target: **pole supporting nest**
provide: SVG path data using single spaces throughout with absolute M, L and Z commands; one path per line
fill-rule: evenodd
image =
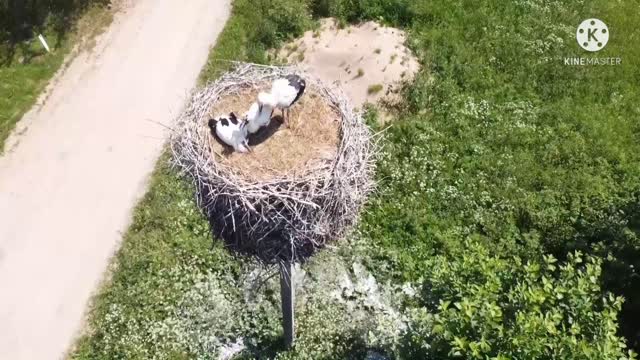
M 285 261 L 279 265 L 280 276 L 281 296 L 283 321 L 282 322 L 284 334 L 285 349 L 291 349 L 295 338 L 295 325 L 294 316 L 295 294 L 295 288 L 293 272 L 294 267 L 291 261 Z

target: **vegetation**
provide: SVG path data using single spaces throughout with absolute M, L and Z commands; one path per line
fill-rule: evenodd
M 232 14 L 218 40 L 200 77 L 202 83 L 215 78 L 232 66 L 231 61 L 247 61 L 257 63 L 268 63 L 267 50 L 273 48 L 279 47 L 284 41 L 297 37 L 312 26 L 312 19 L 306 3 L 300 1 L 282 0 L 260 0 L 256 1 L 244 0 L 234 0 Z
M 29 1 L 7 0 L 0 0 L 0 46 L 3 57 L 12 55 L 11 51 L 24 46 L 24 41 L 29 40 L 41 33 L 48 31 L 52 32 L 59 41 L 67 35 L 77 21 L 80 15 L 92 6 L 99 5 L 106 6 L 111 0 L 35 0 Z
M 601 261 L 593 258 L 585 258 L 579 253 L 570 253 L 566 263 L 559 265 L 554 257 L 546 255 L 542 262 L 523 262 L 520 258 L 504 259 L 490 255 L 488 249 L 478 244 L 466 243 L 467 249 L 455 262 L 446 256 L 438 256 L 429 260 L 421 299 L 423 307 L 418 308 L 413 332 L 410 336 L 414 342 L 405 358 L 443 358 L 450 357 L 509 359 L 513 358 L 534 359 L 619 359 L 626 351 L 624 341 L 617 337 L 617 315 L 623 300 L 610 294 L 603 298 L 597 281 L 600 277 Z
M 135 212 L 134 221 L 115 260 L 113 277 L 95 301 L 89 332 L 73 356 L 80 359 L 135 358 L 209 358 L 244 343 L 239 358 L 274 357 L 286 359 L 361 358 L 374 352 L 397 358 L 465 358 L 620 359 L 636 357 L 625 346 L 638 347 L 640 288 L 637 271 L 640 264 L 640 160 L 638 91 L 640 48 L 627 45 L 640 31 L 634 24 L 635 2 L 556 1 L 332 0 L 235 0 L 232 15 L 202 75 L 203 82 L 220 74 L 232 59 L 266 62 L 265 51 L 313 26 L 310 14 L 338 16 L 342 22 L 375 19 L 408 29 L 410 45 L 424 65 L 423 70 L 405 92 L 406 105 L 384 133 L 383 154 L 379 162 L 379 193 L 372 199 L 355 234 L 336 250 L 325 252 L 305 266 L 308 278 L 298 293 L 298 341 L 292 352 L 282 352 L 279 337 L 277 286 L 273 279 L 255 293 L 243 288 L 260 270 L 252 262 L 233 258 L 216 242 L 211 249 L 207 222 L 198 212 L 190 187 L 170 169 L 165 158 L 160 163 L 149 192 Z M 597 55 L 622 57 L 621 66 L 576 67 L 563 65 L 563 57 L 587 56 L 574 41 L 575 26 L 592 13 L 605 20 L 612 32 L 610 43 Z M 374 110 L 366 115 L 368 125 L 378 127 Z
M 0 0 L 0 154 L 2 151 L 4 142 L 19 119 L 35 102 L 49 80 L 62 64 L 65 57 L 71 49 L 81 38 L 88 39 L 96 35 L 111 19 L 111 14 L 104 8 L 108 1 L 102 0 L 31 1 L 7 0 Z M 37 39 L 37 34 L 44 34 L 53 52 L 49 55 Z
M 275 336 L 278 322 L 275 318 L 278 309 L 272 308 L 256 317 L 246 319 L 238 312 L 243 308 L 249 312 L 242 300 L 241 289 L 233 279 L 240 277 L 246 264 L 235 259 L 217 242 L 212 248 L 209 229 L 192 199 L 194 189 L 186 184 L 171 170 L 165 155 L 156 171 L 148 193 L 136 209 L 132 224 L 114 261 L 117 269 L 109 283 L 95 300 L 92 312 L 92 334 L 79 342 L 77 352 L 72 358 L 91 359 L 149 359 L 154 354 L 163 354 L 165 358 L 189 358 L 186 354 L 201 353 L 220 345 L 218 338 L 230 338 L 238 331 L 258 331 Z M 191 327 L 184 317 L 207 317 L 204 328 Z M 215 285 L 205 280 L 214 278 Z M 176 341 L 176 337 L 182 337 L 183 341 Z
M 367 90 L 368 94 L 376 94 L 383 90 L 383 85 L 379 84 L 372 84 L 374 85 L 370 85 Z
M 477 3 L 418 2 L 411 6 L 413 13 L 410 44 L 427 66 L 407 92 L 408 108 L 403 120 L 388 129 L 385 153 L 379 168 L 381 195 L 374 201 L 362 223 L 366 234 L 380 251 L 375 261 L 390 262 L 389 275 L 403 280 L 419 279 L 428 269 L 428 259 L 437 254 L 454 254 L 469 240 L 481 242 L 497 256 L 517 255 L 527 260 L 541 261 L 544 253 L 550 253 L 560 259 L 577 250 L 606 259 L 602 279 L 603 288 L 625 297 L 622 313 L 623 332 L 633 346 L 638 346 L 638 328 L 634 321 L 640 308 L 640 282 L 637 274 L 639 254 L 640 143 L 636 141 L 640 128 L 636 95 L 640 68 L 632 63 L 640 56 L 640 49 L 625 46 L 625 39 L 636 37 L 639 31 L 632 26 L 628 8 L 587 1 L 546 3 L 534 1 L 503 3 L 494 0 Z M 574 31 L 584 15 L 575 11 L 577 5 L 604 19 L 617 31 L 617 41 L 612 40 L 599 56 L 618 56 L 630 62 L 621 66 L 579 68 L 563 65 L 565 56 L 588 56 L 575 44 Z M 519 31 L 506 30 L 516 21 Z

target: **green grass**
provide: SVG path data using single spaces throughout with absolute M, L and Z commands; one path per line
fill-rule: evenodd
M 34 103 L 53 75 L 59 68 L 69 50 L 67 45 L 53 44 L 56 48 L 53 54 L 46 54 L 44 49 L 40 50 L 36 48 L 41 47 L 39 42 L 35 42 L 30 46 L 33 50 L 29 53 L 37 53 L 36 58 L 25 64 L 21 64 L 18 60 L 7 66 L 0 66 L 0 153 L 2 149 L 2 145 L 9 135 L 17 122 L 22 116 Z
M 210 356 L 218 347 L 243 337 L 248 348 L 239 358 L 361 358 L 370 349 L 398 358 L 450 357 L 456 352 L 469 359 L 477 350 L 490 357 L 524 351 L 536 358 L 622 357 L 616 332 L 619 321 L 628 344 L 638 347 L 635 320 L 640 311 L 637 274 L 640 245 L 640 162 L 638 88 L 640 81 L 640 48 L 627 45 L 639 35 L 632 15 L 637 2 L 609 4 L 602 2 L 546 2 L 369 0 L 359 1 L 309 1 L 315 14 L 337 14 L 342 22 L 375 19 L 409 30 L 408 43 L 425 67 L 406 91 L 404 109 L 386 129 L 378 171 L 379 192 L 371 199 L 355 233 L 334 251 L 325 251 L 305 266 L 309 277 L 297 300 L 298 338 L 294 351 L 282 352 L 279 326 L 277 284 L 272 278 L 258 293 L 258 301 L 245 298 L 242 288 L 257 266 L 250 261 L 234 258 L 215 241 L 212 247 L 207 223 L 196 208 L 192 186 L 169 168 L 166 156 L 159 163 L 148 193 L 135 210 L 133 222 L 115 259 L 112 276 L 95 299 L 88 334 L 82 338 L 72 358 L 99 359 L 193 358 Z M 279 0 L 235 0 L 233 12 L 201 76 L 201 82 L 212 80 L 231 66 L 226 60 L 267 61 L 264 51 L 312 26 L 302 2 Z M 613 39 L 598 56 L 622 56 L 621 67 L 568 67 L 562 64 L 563 56 L 588 56 L 575 45 L 574 30 L 586 13 L 597 14 L 609 24 Z M 402 314 L 413 331 L 406 338 L 393 331 L 402 325 L 392 314 Z M 271 6 L 289 17 L 255 17 L 255 10 Z M 605 259 L 601 270 L 599 261 L 572 255 L 576 250 Z M 607 296 L 608 291 L 627 297 L 620 313 L 618 300 Z M 366 115 L 367 124 L 379 130 L 374 111 Z M 513 334 L 521 343 L 504 342 L 501 333 Z M 380 299 L 380 307 L 370 305 L 372 296 Z M 583 329 L 577 336 L 573 331 L 574 323 Z M 372 277 L 378 291 L 366 285 Z M 350 278 L 356 290 L 343 285 Z
M 311 277 L 306 282 L 305 288 L 297 291 L 297 346 L 295 351 L 287 352 L 283 350 L 279 314 L 279 292 L 277 276 L 266 281 L 257 292 L 257 300 L 246 299 L 245 290 L 254 271 L 265 271 L 254 262 L 237 258 L 225 249 L 221 242 L 212 242 L 208 224 L 201 214 L 194 200 L 194 188 L 169 165 L 169 158 L 166 154 L 159 162 L 146 195 L 136 208 L 131 226 L 125 235 L 121 247 L 113 261 L 111 276 L 93 300 L 88 331 L 77 343 L 70 357 L 74 359 L 146 359 L 154 357 L 180 359 L 213 356 L 221 345 L 244 338 L 247 349 L 242 353 L 245 358 L 278 356 L 283 359 L 335 357 L 339 358 L 362 357 L 366 349 L 360 340 L 367 332 L 378 333 L 375 327 L 396 319 L 385 314 L 373 313 L 363 308 L 352 309 L 329 293 L 339 289 L 345 275 L 362 287 L 366 278 L 357 267 L 352 269 L 353 254 L 358 253 L 357 246 L 340 254 L 324 253 L 305 266 Z M 355 294 L 344 300 L 364 302 L 360 295 Z
M 62 35 L 51 30 L 45 32 L 44 35 L 52 51 L 48 54 L 37 38 L 16 45 L 16 51 L 11 55 L 7 54 L 5 47 L 0 47 L 0 57 L 4 63 L 0 67 L 0 153 L 2 153 L 5 141 L 17 123 L 22 117 L 34 104 L 53 76 L 57 72 L 74 45 L 82 43 L 84 48 L 88 47 L 94 36 L 111 22 L 111 12 L 102 6 L 95 5 L 83 10 L 82 16 L 75 21 L 73 29 L 70 29 Z M 78 34 L 83 34 L 82 40 Z
M 409 26 L 411 47 L 428 66 L 409 89 L 406 98 L 409 109 L 400 122 L 386 131 L 385 151 L 379 167 L 380 191 L 360 225 L 378 250 L 376 262 L 388 263 L 389 276 L 404 280 L 418 280 L 426 271 L 432 256 L 447 255 L 454 261 L 464 254 L 466 241 L 480 242 L 491 248 L 492 253 L 505 257 L 516 255 L 537 262 L 547 252 L 563 259 L 575 249 L 606 258 L 601 281 L 602 288 L 626 297 L 620 317 L 622 332 L 636 348 L 640 345 L 635 320 L 640 312 L 640 285 L 637 274 L 639 257 L 640 142 L 634 140 L 640 133 L 637 108 L 640 49 L 626 44 L 640 35 L 629 14 L 636 1 L 618 7 L 603 2 L 585 1 L 579 6 L 571 2 L 546 3 L 538 1 L 510 2 L 417 2 L 410 6 L 414 16 Z M 616 39 L 596 56 L 614 56 L 624 58 L 621 67 L 571 67 L 563 64 L 563 57 L 594 56 L 581 50 L 575 40 L 575 29 L 587 14 L 597 14 L 616 30 Z
M 208 61 L 200 75 L 200 84 L 217 77 L 232 66 L 231 61 L 244 61 L 258 63 L 268 63 L 266 50 L 279 46 L 282 42 L 300 34 L 313 26 L 312 22 L 305 4 L 297 1 L 277 0 L 264 0 L 253 2 L 246 0 L 234 0 L 232 14 L 219 37 L 215 46 L 210 53 Z M 255 9 L 262 9 L 269 12 L 270 16 L 263 16 Z
M 153 175 L 149 191 L 136 208 L 131 226 L 123 240 L 122 246 L 113 260 L 113 275 L 93 302 L 91 321 L 92 333 L 79 341 L 76 353 L 70 357 L 84 359 L 130 358 L 129 354 L 136 354 L 141 359 L 145 358 L 144 353 L 138 353 L 123 345 L 108 349 L 100 346 L 108 342 L 105 338 L 113 329 L 108 326 L 121 326 L 124 333 L 126 325 L 116 322 L 112 325 L 108 319 L 116 304 L 125 310 L 125 315 L 137 321 L 158 322 L 169 315 L 167 310 L 180 299 L 181 294 L 198 281 L 196 275 L 214 272 L 228 276 L 239 275 L 241 262 L 236 261 L 217 243 L 212 247 L 209 230 L 193 200 L 193 188 L 185 184 L 168 165 L 168 157 L 164 155 Z M 188 271 L 176 280 L 177 275 L 166 271 L 178 268 Z M 183 350 L 178 349 L 172 352 L 178 359 Z

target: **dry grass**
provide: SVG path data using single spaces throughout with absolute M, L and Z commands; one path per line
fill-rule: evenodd
M 301 99 L 291 109 L 289 122 L 290 129 L 283 125 L 283 119 L 279 110 L 275 110 L 270 125 L 263 128 L 255 134 L 250 135 L 249 143 L 254 152 L 246 154 L 237 153 L 222 143 L 211 132 L 210 141 L 212 154 L 217 161 L 224 161 L 244 176 L 253 180 L 265 180 L 287 174 L 294 174 L 311 166 L 318 160 L 326 160 L 334 157 L 339 141 L 339 126 L 340 116 L 337 110 L 318 94 L 313 88 L 309 88 Z M 269 83 L 260 86 L 244 89 L 237 93 L 219 100 L 212 106 L 210 113 L 211 117 L 234 112 L 240 117 L 248 110 L 260 91 L 268 90 Z M 204 120 L 202 126 L 208 126 Z

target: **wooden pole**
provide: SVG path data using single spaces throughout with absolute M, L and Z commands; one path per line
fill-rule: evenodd
M 293 267 L 291 261 L 286 261 L 280 265 L 280 277 L 282 308 L 284 337 L 286 349 L 291 349 L 295 338 L 294 323 L 294 305 L 295 289 L 293 276 Z

